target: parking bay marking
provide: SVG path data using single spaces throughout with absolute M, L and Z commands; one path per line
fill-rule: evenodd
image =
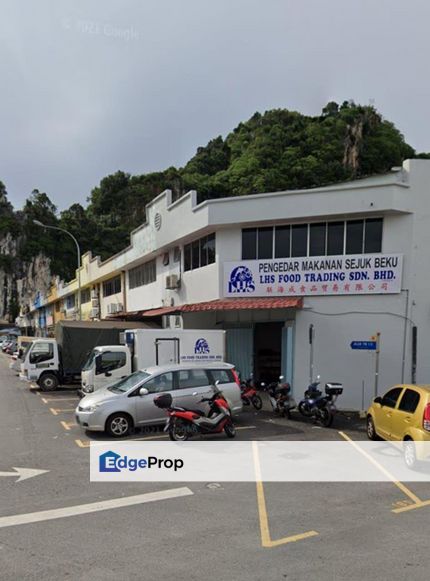
M 395 513 L 399 513 L 429 505 L 430 505 L 430 501 L 423 501 L 401 482 L 397 480 L 393 475 L 380 464 L 375 459 L 362 449 L 359 445 L 343 432 L 338 432 L 346 441 L 350 442 L 353 447 L 364 456 L 383 473 L 391 480 L 393 484 L 399 488 L 408 498 L 412 500 L 413 504 L 392 510 Z
M 59 421 L 65 430 L 70 431 L 72 427 L 77 427 L 76 423 L 74 422 Z
M 266 548 L 271 548 L 285 544 L 295 542 L 319 535 L 319 533 L 315 531 L 310 531 L 290 536 L 275 540 L 271 539 L 269 527 L 269 522 L 265 498 L 264 487 L 262 479 L 261 469 L 257 441 L 252 441 L 255 474 L 256 478 L 257 500 L 260 524 L 261 542 L 262 546 Z
M 0 517 L 0 528 L 28 524 L 69 517 L 109 510 L 117 508 L 122 508 L 152 502 L 187 496 L 195 494 L 187 487 L 180 487 L 166 490 L 125 497 L 116 498 L 108 500 L 61 508 L 23 514 Z
M 60 414 L 59 413 L 73 412 L 76 410 L 73 408 L 66 409 L 56 408 L 49 408 L 52 414 L 56 416 Z

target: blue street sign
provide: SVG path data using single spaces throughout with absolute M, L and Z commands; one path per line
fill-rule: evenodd
M 376 350 L 377 346 L 377 342 L 375 341 L 352 341 L 350 344 L 351 349 L 364 350 Z

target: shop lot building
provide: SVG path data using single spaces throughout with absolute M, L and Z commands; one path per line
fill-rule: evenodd
M 199 204 L 194 191 L 173 202 L 170 191 L 163 192 L 147 206 L 147 222 L 132 232 L 129 247 L 104 262 L 88 253 L 83 256 L 81 273 L 83 317 L 88 319 L 125 318 L 130 321 L 145 320 L 191 328 L 226 329 L 228 358 L 246 378 L 252 371 L 257 379 L 268 381 L 282 374 L 291 382 L 296 398 L 302 394 L 310 379 L 310 326 L 313 326 L 313 373 L 322 379 L 342 382 L 345 388 L 339 407 L 359 409 L 368 404 L 375 393 L 375 351 L 351 348 L 351 342 L 370 340 L 380 334 L 379 392 L 398 382 L 430 382 L 430 297 L 429 269 L 430 237 L 430 160 L 409 160 L 388 174 L 322 188 L 210 200 Z M 59 284 L 46 296 L 38 296 L 30 314 L 37 333 L 43 337 L 61 318 L 77 318 L 77 284 L 76 280 Z

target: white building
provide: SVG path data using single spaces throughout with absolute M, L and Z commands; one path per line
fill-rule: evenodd
M 179 314 L 186 328 L 226 328 L 228 357 L 246 377 L 252 370 L 258 379 L 269 380 L 282 373 L 292 384 L 297 399 L 309 384 L 310 364 L 309 327 L 314 327 L 313 375 L 320 374 L 323 382 L 333 380 L 344 383 L 344 394 L 338 402 L 341 407 L 359 409 L 368 405 L 375 392 L 375 351 L 351 348 L 352 341 L 369 341 L 380 332 L 379 394 L 392 384 L 414 380 L 414 361 L 416 356 L 416 382 L 430 382 L 430 285 L 428 272 L 430 239 L 430 160 L 409 160 L 389 174 L 323 188 L 211 200 L 198 204 L 195 191 L 172 203 L 170 191 L 163 192 L 147 206 L 147 222 L 132 233 L 130 246 L 105 262 L 86 253 L 81 270 L 82 285 L 92 290 L 93 316 L 126 316 L 132 320 L 171 314 Z M 57 296 L 63 300 L 77 289 L 75 280 L 58 289 Z M 414 326 L 417 331 L 416 350 L 414 346 Z M 39 301 L 41 308 L 51 301 Z

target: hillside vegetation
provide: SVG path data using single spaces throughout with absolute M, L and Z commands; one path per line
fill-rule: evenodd
M 193 158 L 182 168 L 171 167 L 161 172 L 133 175 L 118 171 L 102 179 L 99 185 L 92 190 L 86 208 L 77 203 L 59 214 L 46 193 L 34 189 L 21 212 L 14 212 L 7 200 L 6 188 L 0 181 L 0 239 L 8 235 L 17 241 L 17 255 L 20 261 L 29 262 L 39 251 L 50 258 L 52 273 L 67 279 L 73 278 L 75 263 L 74 244 L 66 237 L 48 231 L 44 233 L 31 223 L 35 219 L 70 230 L 79 240 L 83 251 L 89 250 L 105 259 L 127 245 L 130 231 L 145 220 L 145 205 L 166 188 L 171 188 L 176 199 L 192 188 L 198 191 L 200 201 L 206 199 L 300 188 L 310 188 L 386 172 L 411 157 L 429 157 L 427 153 L 418 155 L 392 123 L 386 120 L 373 107 L 344 102 L 341 106 L 331 101 L 322 111 L 321 115 L 313 117 L 282 109 L 268 111 L 263 114 L 255 113 L 248 121 L 241 123 L 224 138 L 220 136 L 212 140 L 204 147 L 199 147 Z M 4 253 L 0 258 L 0 269 L 13 271 L 14 265 Z

